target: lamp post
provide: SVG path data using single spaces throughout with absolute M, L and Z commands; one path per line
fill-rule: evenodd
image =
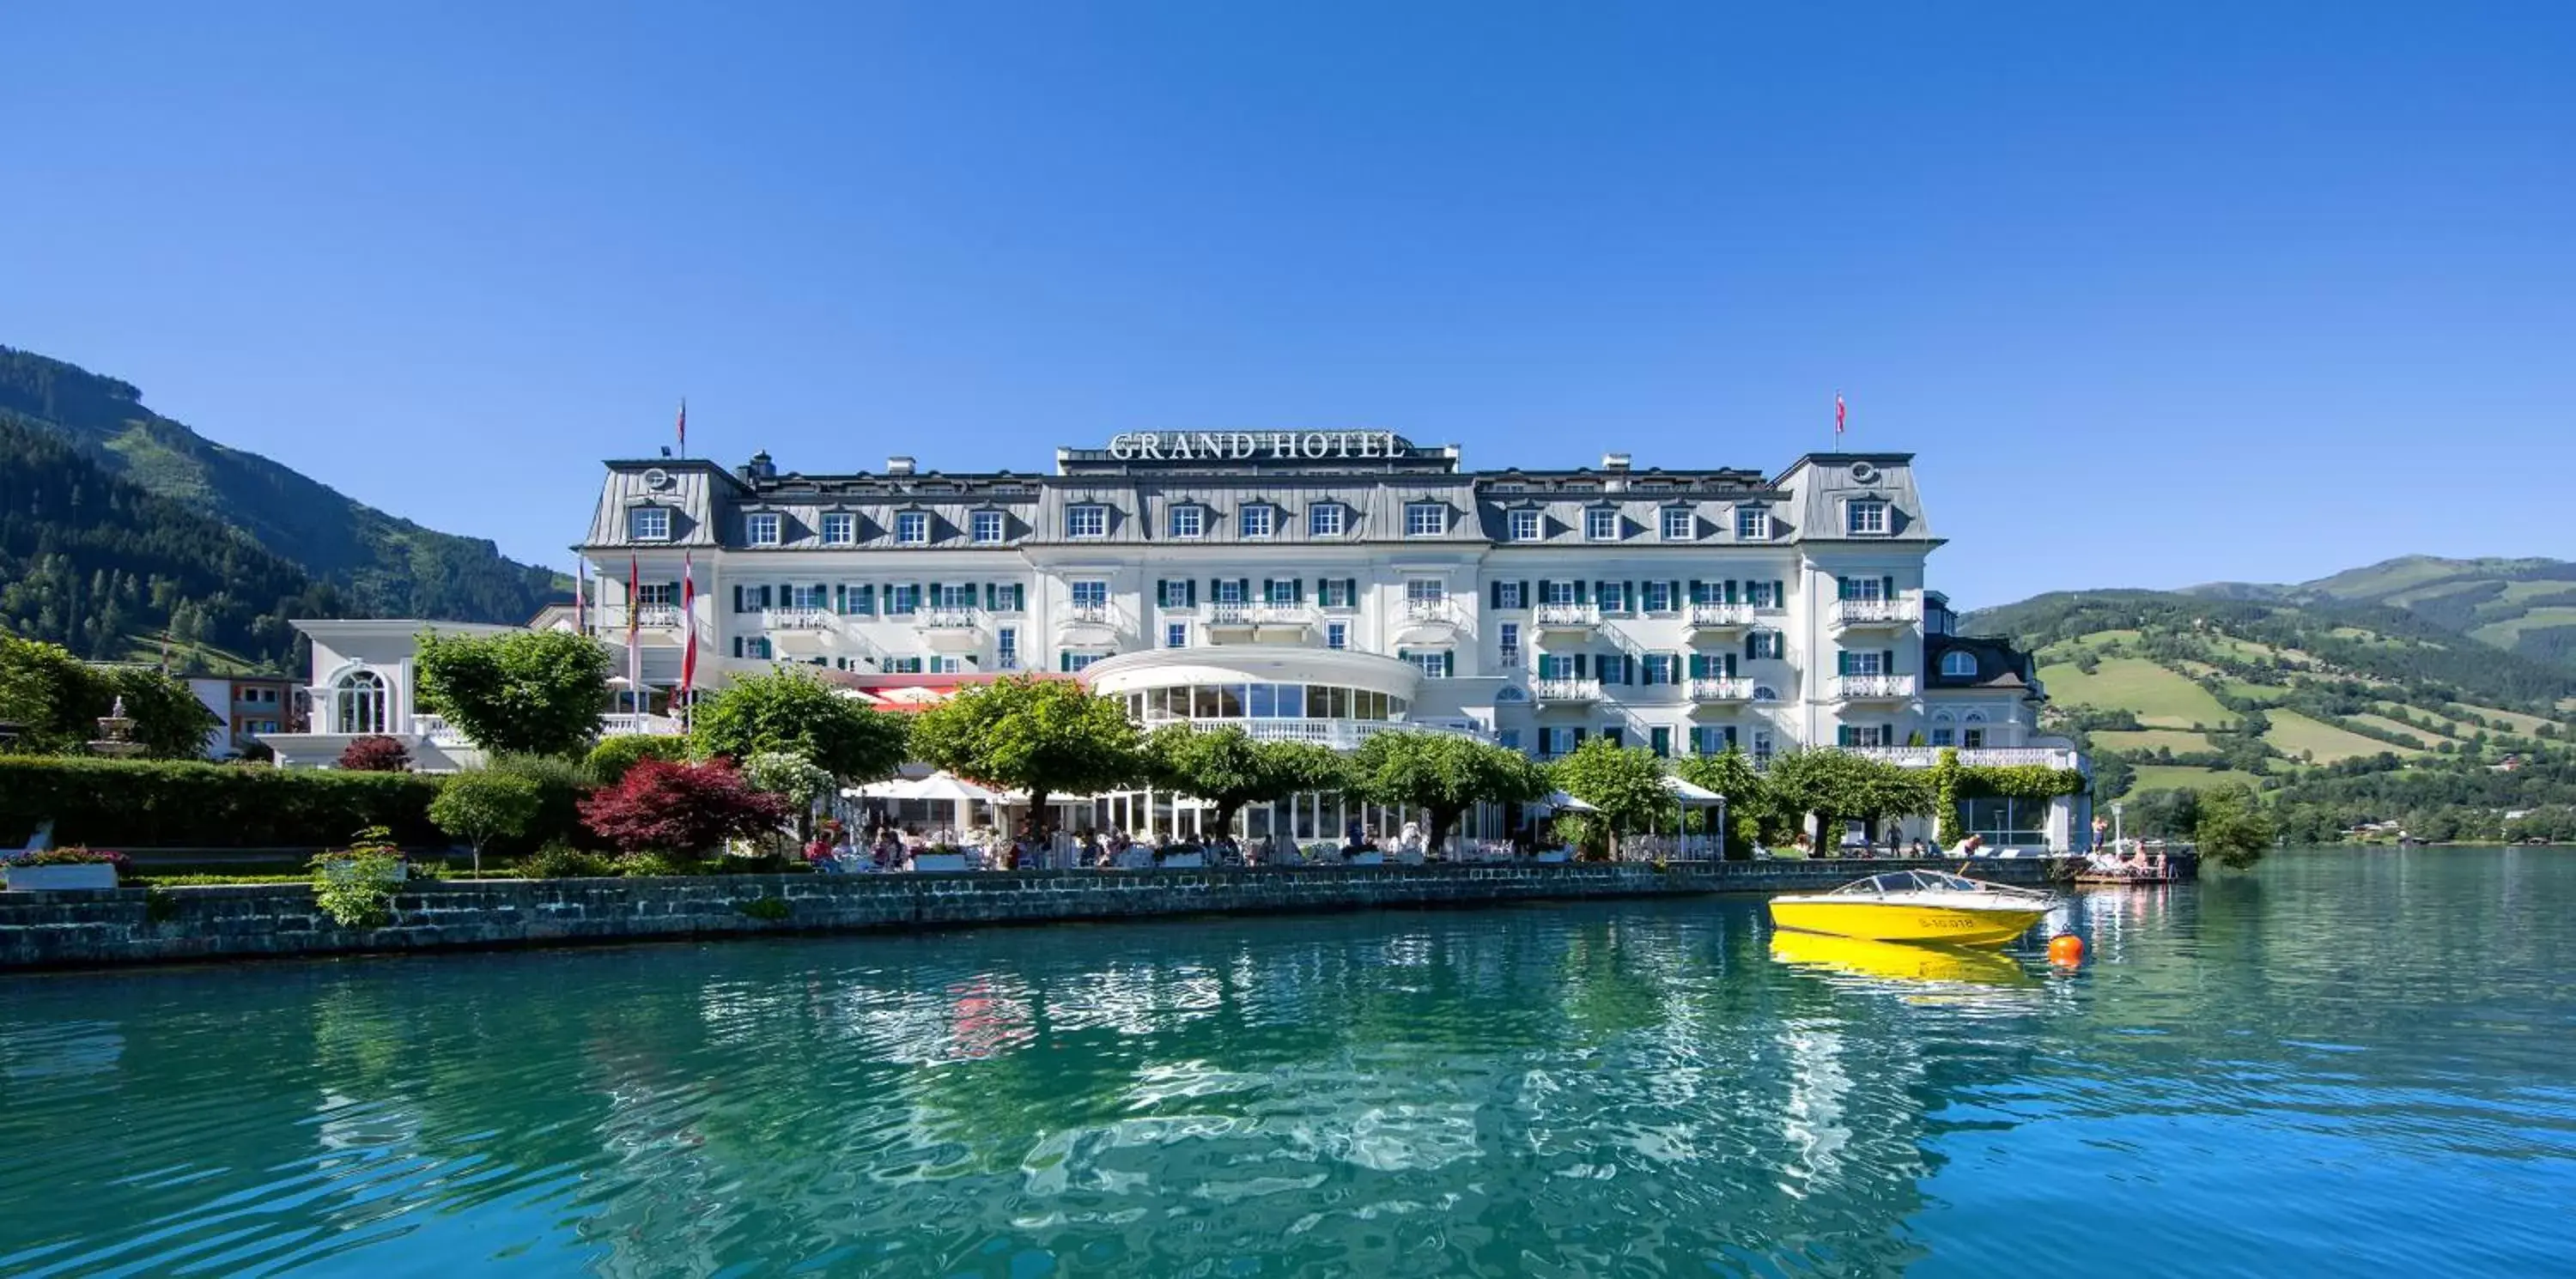
M 2112 810 L 2114 821 L 2114 848 L 2118 847 L 2122 839 L 2122 819 L 2124 811 L 2124 804 L 2115 801 L 2112 806 Z

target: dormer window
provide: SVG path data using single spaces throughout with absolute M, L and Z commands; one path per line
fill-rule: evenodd
M 1868 536 L 1885 535 L 1889 530 L 1889 507 L 1887 502 L 1877 499 L 1855 499 L 1846 504 L 1847 532 L 1854 536 Z
M 1610 507 L 1595 507 L 1587 510 L 1585 514 L 1585 532 L 1587 540 L 1598 541 L 1614 541 L 1618 539 L 1620 519 L 1618 510 Z
M 930 518 L 926 512 L 908 511 L 897 513 L 895 521 L 896 543 L 903 546 L 924 546 L 930 542 Z
M 1953 650 L 1943 655 L 1940 667 L 1941 673 L 1945 678 L 1974 679 L 1979 675 L 1979 663 L 1974 653 L 1966 650 Z
M 1195 539 L 1204 536 L 1207 509 L 1194 503 L 1171 506 L 1168 515 L 1169 536 L 1178 539 Z
M 1245 506 L 1240 510 L 1238 519 L 1240 536 L 1247 539 L 1264 539 L 1272 536 L 1276 525 L 1277 508 L 1261 503 L 1253 503 Z
M 1108 524 L 1108 507 L 1100 504 L 1085 504 L 1068 507 L 1066 518 L 1066 533 L 1069 538 L 1082 539 L 1098 539 L 1106 536 Z
M 1508 539 L 1515 542 L 1538 542 L 1543 536 L 1543 513 L 1536 509 L 1517 509 L 1508 513 Z
M 828 545 L 844 546 L 855 544 L 856 517 L 848 512 L 826 513 L 821 519 L 821 534 L 823 542 Z
M 1405 513 L 1405 532 L 1407 537 L 1437 537 L 1447 531 L 1447 512 L 1441 504 L 1436 502 L 1414 502 L 1406 504 Z
M 631 509 L 629 513 L 629 535 L 633 541 L 668 541 L 671 537 L 671 513 L 668 507 L 645 506 Z
M 993 545 L 1002 543 L 1006 536 L 1006 520 L 1003 512 L 989 510 L 975 511 L 970 518 L 970 530 L 972 542 L 979 545 Z
M 1320 502 L 1309 509 L 1309 535 L 1314 538 L 1343 536 L 1348 526 L 1347 507 L 1335 502 Z
M 773 512 L 751 513 L 746 518 L 746 540 L 749 545 L 774 547 L 781 544 L 783 519 L 779 514 Z
M 1735 522 L 1736 536 L 1739 541 L 1755 542 L 1771 540 L 1771 521 L 1767 508 L 1758 506 L 1743 506 L 1737 508 Z
M 1689 507 L 1668 507 L 1662 511 L 1662 540 L 1669 542 L 1682 542 L 1694 540 L 1696 520 L 1694 512 Z

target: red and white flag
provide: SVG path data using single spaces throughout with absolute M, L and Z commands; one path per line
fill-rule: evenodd
M 681 599 L 681 619 L 686 629 L 680 684 L 680 689 L 684 700 L 690 700 L 694 689 L 694 671 L 697 658 L 698 640 L 694 620 L 693 554 L 684 558 L 684 574 Z
M 630 577 L 627 589 L 627 645 L 629 691 L 636 713 L 643 713 L 647 705 L 641 678 L 640 623 L 640 564 L 636 556 L 630 553 Z
M 587 560 L 577 560 L 575 610 L 576 632 L 587 636 Z
M 1845 429 L 1846 411 L 1843 397 L 1837 392 L 1834 402 L 1835 433 L 1838 437 L 1844 433 Z

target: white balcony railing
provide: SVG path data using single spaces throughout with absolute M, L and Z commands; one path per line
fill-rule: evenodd
M 765 628 L 772 630 L 829 630 L 834 624 L 834 616 L 829 610 L 802 608 L 773 608 L 762 611 Z
M 1752 682 L 1749 678 L 1731 677 L 1692 678 L 1689 682 L 1689 697 L 1696 702 L 1720 702 L 1749 700 L 1752 694 Z
M 982 616 L 979 610 L 971 608 L 932 608 L 923 611 L 917 618 L 917 625 L 924 629 L 937 630 L 974 630 L 982 624 Z
M 1113 626 L 1117 625 L 1117 614 L 1111 606 L 1104 604 L 1072 604 L 1064 608 L 1058 615 L 1059 623 L 1066 624 Z
M 1409 622 L 1450 623 L 1457 621 L 1457 615 L 1450 602 L 1445 598 L 1433 599 L 1409 599 L 1404 602 L 1403 616 Z
M 1833 688 L 1835 697 L 1841 700 L 1885 700 L 1912 697 L 1915 687 L 1914 677 L 1907 675 L 1860 674 L 1836 676 Z
M 474 745 L 461 729 L 448 724 L 440 714 L 418 713 L 412 716 L 412 729 L 415 734 L 432 744 L 444 748 L 470 747 Z
M 682 624 L 680 610 L 672 606 L 641 606 L 636 611 L 636 624 L 639 628 L 678 629 Z
M 1587 702 L 1600 700 L 1602 684 L 1596 679 L 1554 678 L 1534 681 L 1533 696 L 1540 702 Z
M 1292 627 L 1310 624 L 1315 617 L 1311 606 L 1299 604 L 1231 603 L 1220 602 L 1207 606 L 1206 625 L 1223 627 L 1272 626 Z
M 1749 604 L 1716 604 L 1690 604 L 1688 611 L 1689 624 L 1696 629 L 1748 628 L 1755 621 L 1755 607 Z
M 2079 753 L 2070 748 L 2034 747 L 2005 747 L 2001 748 L 1959 748 L 1957 752 L 1962 765 L 1982 767 L 2006 767 L 2036 765 L 2058 768 L 2080 767 Z M 1852 753 L 1906 767 L 1934 767 L 1944 747 L 1930 746 L 1901 746 L 1897 747 L 1847 747 Z
M 610 713 L 601 716 L 601 734 L 605 736 L 626 735 L 675 736 L 683 735 L 686 730 L 679 720 L 670 716 L 634 713 Z
M 1186 720 L 1149 716 L 1144 726 L 1149 729 L 1169 723 L 1188 723 L 1203 729 L 1236 727 L 1257 741 L 1291 741 L 1311 743 L 1342 750 L 1353 749 L 1372 736 L 1388 731 L 1409 731 L 1463 736 L 1485 741 L 1484 735 L 1456 725 L 1434 723 L 1314 718 L 1199 717 Z
M 1838 626 L 1874 626 L 1897 625 L 1913 620 L 1915 613 L 1902 599 L 1845 599 L 1834 601 L 1830 616 L 1831 624 Z
M 1259 606 L 1241 602 L 1215 602 L 1207 606 L 1206 623 L 1212 626 L 1249 626 L 1255 622 Z
M 1534 619 L 1537 625 L 1544 628 L 1581 628 L 1596 625 L 1600 616 L 1597 609 L 1588 604 L 1540 604 L 1534 611 Z

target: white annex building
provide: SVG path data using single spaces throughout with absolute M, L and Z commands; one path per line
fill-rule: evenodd
M 2037 733 L 2042 693 L 2029 657 L 1996 640 L 1961 638 L 1925 567 L 1940 541 L 1903 453 L 1809 454 L 1781 471 L 1637 468 L 1621 453 L 1579 470 L 1467 470 L 1454 447 L 1421 447 L 1384 431 L 1137 433 L 1095 449 L 1060 449 L 1052 473 L 923 471 L 901 456 L 874 473 L 781 473 L 765 453 L 734 469 L 699 460 L 612 460 L 580 553 L 602 580 L 601 605 L 578 624 L 622 645 L 633 622 L 650 710 L 666 709 L 693 628 L 702 687 L 743 669 L 807 663 L 856 691 L 887 698 L 1022 671 L 1062 672 L 1125 701 L 1138 720 L 1236 723 L 1257 736 L 1349 745 L 1392 725 L 1469 733 L 1549 759 L 1598 736 L 1676 756 L 1739 747 L 1758 762 L 1803 745 L 1841 745 L 1927 766 L 1940 746 L 1958 745 L 1969 763 L 2081 764 L 2069 743 Z M 1969 823 L 1999 845 L 2071 847 L 2088 817 L 2080 800 L 1977 802 Z M 1307 808 L 1258 818 L 1331 837 L 1332 814 Z M 316 636 L 315 726 L 340 695 Z M 681 615 L 684 567 L 697 592 L 691 616 Z

